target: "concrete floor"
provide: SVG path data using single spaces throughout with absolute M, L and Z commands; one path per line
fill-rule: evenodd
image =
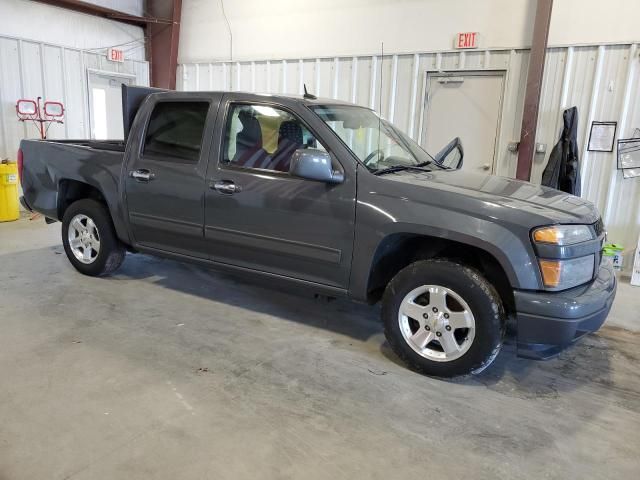
M 378 320 L 378 309 L 338 301 L 327 303 L 254 285 L 195 267 L 139 255 L 129 256 L 116 276 L 104 279 L 86 278 L 75 272 L 67 261 L 59 241 L 59 226 L 24 220 L 0 227 L 0 479 L 271 479 L 446 478 L 495 479 L 640 478 L 640 334 L 609 325 L 548 363 L 516 359 L 512 345 L 507 345 L 491 369 L 478 377 L 453 382 L 419 376 L 403 368 L 386 346 Z M 609 324 L 639 324 L 640 289 L 623 285 Z

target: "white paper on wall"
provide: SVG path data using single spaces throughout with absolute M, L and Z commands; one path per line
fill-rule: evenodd
M 639 236 L 637 247 L 635 253 L 633 264 L 633 268 L 631 280 L 631 285 L 640 286 L 640 238 Z

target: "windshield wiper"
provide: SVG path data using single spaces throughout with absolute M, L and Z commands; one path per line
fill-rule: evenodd
M 419 167 L 423 167 L 428 165 L 436 163 L 432 160 L 426 160 L 426 161 L 419 163 L 414 166 Z
M 379 175 L 383 174 L 396 172 L 398 171 L 411 170 L 423 172 L 429 172 L 430 170 L 423 168 L 419 166 L 401 165 L 393 165 L 383 169 L 375 171 L 373 175 Z
M 429 165 L 434 165 L 439 168 L 442 169 L 447 169 L 447 167 L 445 167 L 434 160 L 427 160 L 416 165 L 416 167 L 423 167 Z

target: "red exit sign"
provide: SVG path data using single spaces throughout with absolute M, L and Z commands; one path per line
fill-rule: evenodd
M 117 49 L 113 48 L 109 48 L 107 54 L 108 61 L 109 60 L 115 62 L 124 62 L 124 51 L 122 50 Z
M 454 47 L 458 49 L 469 49 L 478 48 L 479 32 L 463 32 L 456 35 L 454 43 Z

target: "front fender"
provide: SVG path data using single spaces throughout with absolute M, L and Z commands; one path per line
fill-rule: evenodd
M 528 229 L 512 225 L 504 225 L 494 220 L 457 211 L 440 206 L 419 204 L 396 199 L 387 206 L 373 198 L 357 200 L 355 243 L 349 289 L 351 297 L 366 302 L 369 276 L 376 258 L 377 251 L 389 236 L 400 234 L 416 235 L 453 241 L 478 248 L 493 256 L 503 269 L 512 288 L 525 289 L 539 289 L 541 281 L 535 255 L 530 242 Z

